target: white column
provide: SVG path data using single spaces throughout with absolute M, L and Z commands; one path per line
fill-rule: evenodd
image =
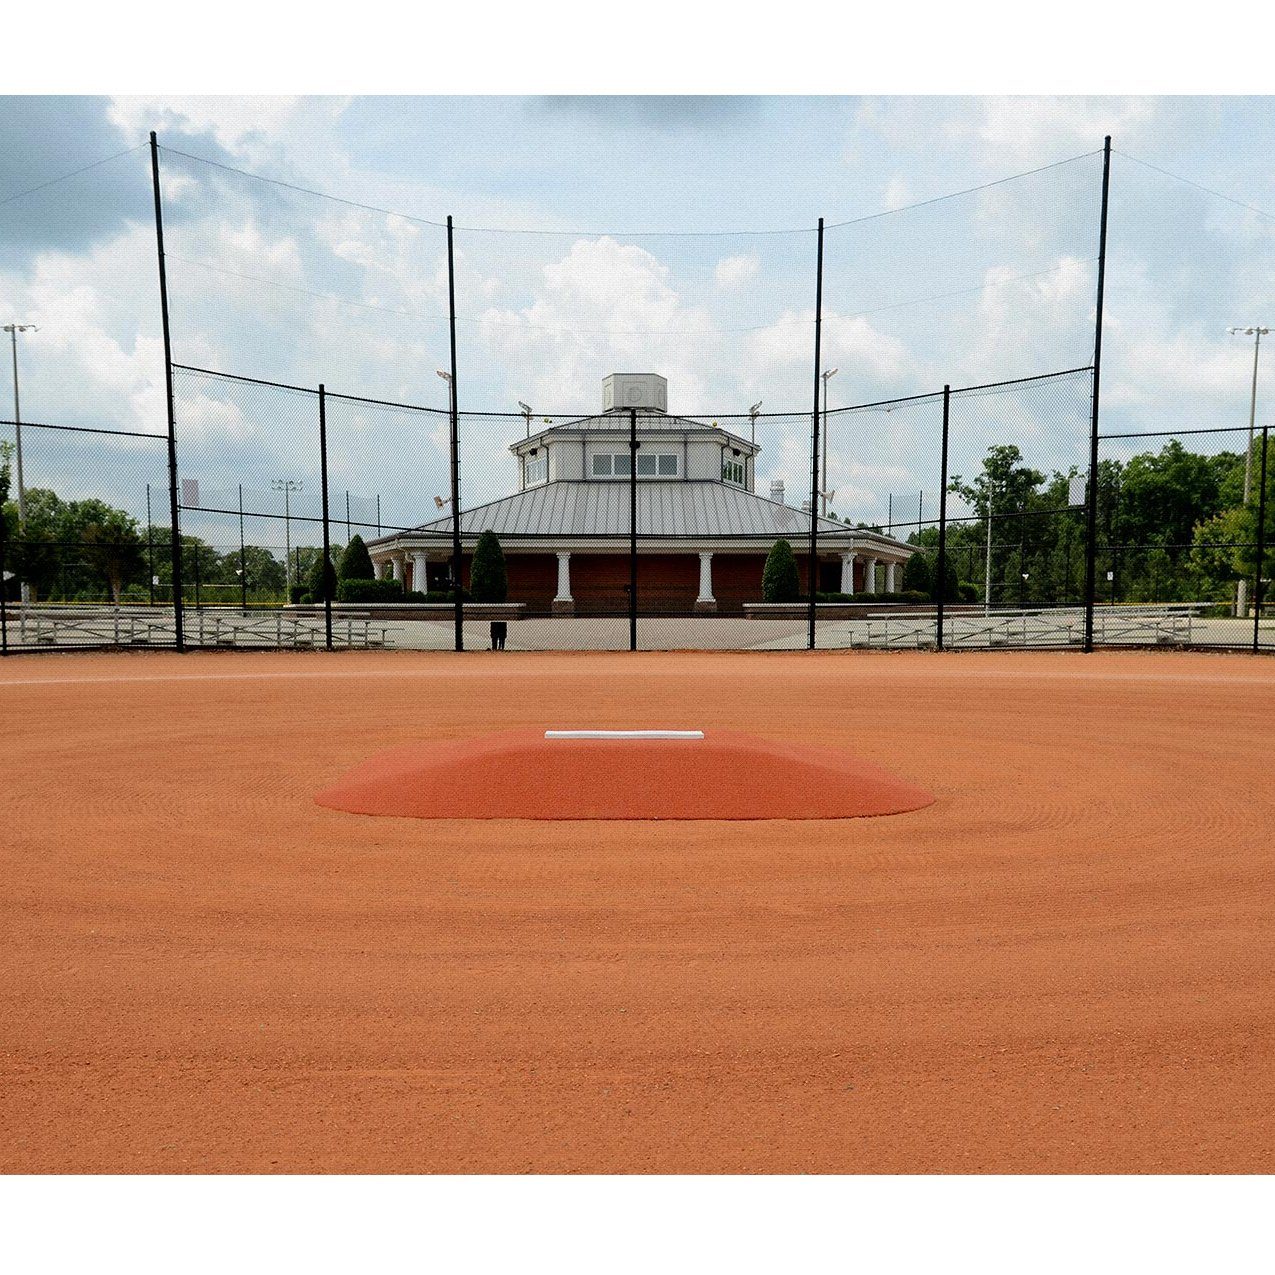
M 870 593 L 876 593 L 876 575 L 877 559 L 873 558 L 867 558 L 865 568 L 865 592 Z
M 709 552 L 700 552 L 699 557 L 700 570 L 699 577 L 699 595 L 696 600 L 696 605 L 716 605 L 712 590 L 712 560 L 713 554 Z
M 425 593 L 428 589 L 427 577 L 428 557 L 427 551 L 417 550 L 412 552 L 413 572 L 413 590 Z
M 896 564 L 893 560 L 886 563 L 886 591 L 891 593 L 896 592 Z
M 383 560 L 373 560 L 374 578 L 381 579 L 385 578 L 385 570 L 387 563 Z
M 554 603 L 573 603 L 570 584 L 570 552 L 557 552 L 558 573 L 557 594 L 553 599 Z
M 402 582 L 404 574 L 404 556 L 396 554 L 391 558 L 392 572 L 392 579 Z
M 847 595 L 854 595 L 854 582 L 853 571 L 857 555 L 853 552 L 844 552 L 841 557 L 841 585 L 840 592 Z

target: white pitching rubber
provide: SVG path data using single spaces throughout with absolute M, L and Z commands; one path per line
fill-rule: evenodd
M 705 737 L 703 731 L 649 730 L 545 730 L 545 739 L 647 740 L 651 739 L 674 740 L 701 740 Z

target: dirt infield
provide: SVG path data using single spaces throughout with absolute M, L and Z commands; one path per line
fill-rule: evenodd
M 0 1167 L 7 1171 L 1275 1171 L 1275 660 L 1182 654 L 375 655 L 27 656 L 0 662 L 0 823 L 5 887 L 0 898 Z M 362 818 L 316 807 L 312 795 L 370 754 L 421 740 L 563 724 L 587 727 L 711 726 L 847 750 L 935 793 L 935 805 L 893 818 L 829 822 L 547 823 Z

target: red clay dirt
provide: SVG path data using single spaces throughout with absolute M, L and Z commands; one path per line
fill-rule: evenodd
M 431 741 L 375 755 L 315 796 L 320 806 L 360 814 L 439 819 L 628 820 L 836 819 L 895 814 L 922 808 L 935 801 L 932 794 L 842 750 L 770 740 L 743 733 L 709 729 L 698 739 L 547 738 L 544 729 L 490 733 L 470 739 Z
M 1118 654 L 453 655 L 386 653 L 26 656 L 0 663 L 0 1169 L 14 1171 L 910 1171 L 1269 1172 L 1275 1169 L 1275 660 L 1158 652 Z M 696 725 L 851 752 L 937 795 L 934 804 L 900 817 L 827 821 L 636 822 L 364 819 L 316 806 L 312 794 L 378 750 L 562 723 L 588 727 Z

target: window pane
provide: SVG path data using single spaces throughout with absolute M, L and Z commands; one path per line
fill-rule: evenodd
M 628 477 L 631 471 L 630 458 L 627 454 L 614 455 L 614 474 L 619 477 Z
M 656 463 L 657 457 L 653 454 L 639 454 L 638 459 L 638 471 L 639 476 L 654 476 L 656 472 Z
M 678 472 L 678 457 L 674 454 L 662 454 L 658 456 L 658 471 L 661 476 L 676 476 Z
M 611 476 L 612 470 L 612 459 L 610 455 L 602 454 L 595 454 L 592 459 L 592 472 L 594 477 L 607 477 Z

